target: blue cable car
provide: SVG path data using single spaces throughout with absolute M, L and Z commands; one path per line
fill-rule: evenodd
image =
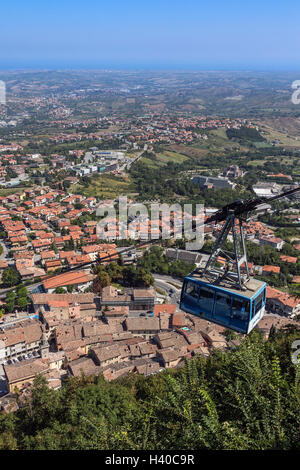
M 256 325 L 263 316 L 265 312 L 266 294 L 266 283 L 253 278 L 248 281 L 245 290 L 233 289 L 228 280 L 224 279 L 217 283 L 213 283 L 207 278 L 196 273 L 192 273 L 185 277 L 182 289 L 180 303 L 180 308 L 184 311 L 241 333 L 248 334 Z

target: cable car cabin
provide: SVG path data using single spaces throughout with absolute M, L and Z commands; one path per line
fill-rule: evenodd
M 181 294 L 180 307 L 185 312 L 196 315 L 204 319 L 218 324 L 241 333 L 248 334 L 255 326 L 265 313 L 266 293 L 266 283 L 252 278 L 246 283 L 247 289 L 242 291 L 237 289 L 233 289 L 231 284 L 225 279 L 218 284 L 213 284 L 206 278 L 194 273 L 192 273 L 185 277 Z

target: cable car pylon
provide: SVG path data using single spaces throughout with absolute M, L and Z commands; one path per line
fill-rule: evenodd
M 279 199 L 290 196 L 300 190 L 299 186 L 288 191 L 269 198 L 265 197 L 243 201 L 239 200 L 225 206 L 205 220 L 204 224 L 225 222 L 215 242 L 204 269 L 197 269 L 185 277 L 181 293 L 180 308 L 184 311 L 240 333 L 249 334 L 265 314 L 266 294 L 267 283 L 250 277 L 247 256 L 243 224 L 248 221 L 248 213 L 257 209 L 259 205 Z M 227 251 L 224 246 L 231 231 L 232 235 L 233 245 L 233 252 Z M 225 257 L 225 266 L 222 270 L 216 265 L 221 254 Z M 245 274 L 241 273 L 243 267 Z

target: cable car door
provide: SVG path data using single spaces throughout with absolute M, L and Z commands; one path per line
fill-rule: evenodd
M 219 291 L 217 291 L 215 295 L 215 299 L 213 315 L 213 319 L 214 319 L 223 325 L 226 326 L 230 324 L 231 308 L 231 296 L 227 293 Z

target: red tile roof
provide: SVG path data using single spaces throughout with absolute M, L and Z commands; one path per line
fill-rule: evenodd
M 75 285 L 87 283 L 88 281 L 92 279 L 92 275 L 90 275 L 84 271 L 72 271 L 74 272 L 64 273 L 50 278 L 43 281 L 43 285 L 46 290 L 50 289 L 54 289 L 57 287 L 62 287 L 70 285 Z

